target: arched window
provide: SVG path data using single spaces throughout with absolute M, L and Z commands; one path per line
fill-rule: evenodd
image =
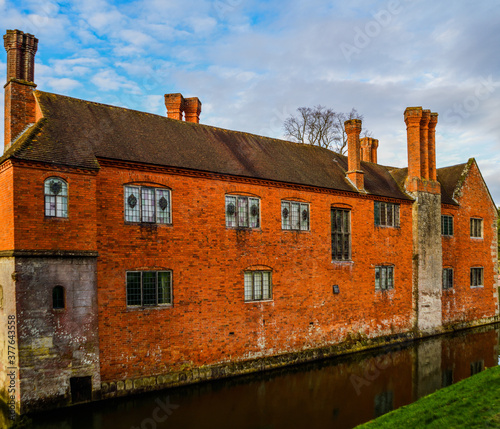
M 53 289 L 52 297 L 53 305 L 53 309 L 64 309 L 65 307 L 65 294 L 64 287 L 60 286 L 55 286 Z
M 64 218 L 68 217 L 67 209 L 68 189 L 67 182 L 62 179 L 56 177 L 52 177 L 45 180 L 44 188 L 45 198 L 45 216 L 50 217 L 59 217 Z

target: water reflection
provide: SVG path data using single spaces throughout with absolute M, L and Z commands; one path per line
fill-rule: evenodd
M 459 381 L 498 363 L 499 326 L 497 325 L 411 343 L 376 352 L 353 355 L 256 375 L 174 389 L 126 399 L 115 400 L 34 416 L 33 429 L 87 429 L 132 428 L 149 429 L 160 428 L 179 429 L 204 428 L 231 429 L 350 428 L 409 403 L 438 389 Z

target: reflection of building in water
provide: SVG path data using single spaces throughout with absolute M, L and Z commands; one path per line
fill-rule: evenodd
M 377 162 L 378 140 L 360 137 L 361 121 L 353 118 L 344 124 L 348 139 L 347 157 L 318 147 L 217 128 L 199 123 L 200 100 L 167 93 L 165 117 L 34 90 L 34 61 L 38 40 L 15 29 L 3 37 L 7 53 L 7 83 L 5 87 L 5 152 L 0 161 L 0 257 L 0 319 L 13 330 L 0 329 L 0 391 L 7 397 L 7 368 L 14 367 L 15 401 L 19 410 L 56 407 L 252 372 L 493 321 L 498 314 L 496 265 L 496 210 L 475 160 L 437 170 L 435 155 L 437 114 L 417 106 L 403 112 L 407 134 L 400 151 L 408 150 L 408 168 L 386 167 Z M 437 343 L 424 343 L 415 356 L 394 358 L 411 361 L 402 379 L 418 374 L 416 396 L 443 385 Z M 402 380 L 395 380 L 365 399 L 378 413 L 407 400 L 397 389 Z M 387 374 L 376 366 L 371 374 L 359 378 L 361 390 L 372 376 L 384 379 Z

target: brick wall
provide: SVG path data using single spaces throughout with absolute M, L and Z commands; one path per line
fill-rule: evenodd
M 14 248 L 14 202 L 13 198 L 14 192 L 13 187 L 13 169 L 10 162 L 6 162 L 0 171 L 0 218 L 2 221 L 2 228 L 0 228 L 0 250 L 10 250 Z
M 496 210 L 490 198 L 476 163 L 469 163 L 469 170 L 458 197 L 459 208 L 443 207 L 442 214 L 454 216 L 454 235 L 450 237 L 442 237 L 443 249 L 443 268 L 454 268 L 454 284 L 452 289 L 444 290 L 442 295 L 443 323 L 466 322 L 493 316 L 498 313 L 496 255 L 497 251 L 495 242 L 496 230 Z M 484 287 L 476 288 L 470 288 L 470 267 L 484 267 Z M 470 238 L 470 217 L 483 219 L 483 238 Z
M 401 332 L 412 328 L 411 264 L 411 204 L 401 204 L 401 229 L 374 227 L 373 200 L 273 186 L 257 182 L 221 180 L 136 171 L 107 167 L 100 170 L 97 187 L 99 264 L 98 269 L 98 291 L 102 376 L 104 380 L 164 373 L 184 365 L 201 365 L 289 352 L 335 343 L 359 332 L 371 336 Z M 123 185 L 128 183 L 161 184 L 172 189 L 172 226 L 126 225 L 123 218 Z M 173 308 L 127 309 L 125 281 L 126 270 L 154 270 L 173 269 Z M 227 229 L 225 225 L 225 193 L 253 195 L 261 198 L 261 228 L 249 231 Z M 352 263 L 331 263 L 330 210 L 332 206 L 352 208 Z M 273 300 L 269 302 L 243 302 L 243 274 L 247 267 L 263 266 L 272 268 Z M 311 232 L 281 231 L 281 199 L 310 202 Z M 375 265 L 395 264 L 395 289 L 387 292 L 374 292 Z M 331 288 L 335 284 L 340 286 L 340 294 L 334 295 Z
M 14 180 L 16 184 L 14 192 L 14 198 L 16 210 L 15 221 L 15 249 L 20 250 L 28 250 L 97 251 L 96 236 L 97 232 L 95 188 L 95 175 L 84 171 L 78 172 L 70 170 L 38 167 L 34 165 L 15 165 L 14 170 Z M 44 205 L 44 180 L 50 177 L 60 177 L 68 183 L 68 218 L 51 218 L 45 216 Z

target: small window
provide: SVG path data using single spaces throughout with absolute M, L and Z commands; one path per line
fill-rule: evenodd
M 282 227 L 283 230 L 309 230 L 309 204 L 297 202 L 289 201 L 282 201 L 281 205 Z
M 271 271 L 249 271 L 244 273 L 244 297 L 245 301 L 253 301 L 268 300 L 272 299 L 272 294 Z
M 127 272 L 126 280 L 127 294 L 127 306 L 148 306 L 167 305 L 172 304 L 172 271 L 135 271 L 133 272 Z
M 68 218 L 68 186 L 66 181 L 56 177 L 52 177 L 45 180 L 44 184 L 45 204 L 45 216 L 49 217 Z
M 471 286 L 472 287 L 482 287 L 483 285 L 483 268 L 481 267 L 474 267 L 476 268 L 471 268 L 470 274 Z
M 453 217 L 448 215 L 442 215 L 441 218 L 441 230 L 443 231 L 440 233 L 444 236 L 453 236 Z
M 349 210 L 332 208 L 331 212 L 332 244 L 332 260 L 337 261 L 346 261 L 351 259 L 351 255 L 350 212 Z
M 226 213 L 226 226 L 229 228 L 259 228 L 260 224 L 260 199 L 253 197 L 226 195 L 225 203 Z
M 53 308 L 54 309 L 64 309 L 65 307 L 65 295 L 64 288 L 61 286 L 57 286 L 53 288 L 52 298 Z
M 133 186 L 124 186 L 124 193 L 125 215 L 125 221 L 129 222 L 142 223 L 171 224 L 170 190 L 164 188 L 160 188 Z
M 474 238 L 482 238 L 482 224 L 483 220 L 481 219 L 475 218 L 471 218 L 470 221 L 470 236 Z
M 442 281 L 442 285 L 443 289 L 449 289 L 453 287 L 453 269 L 451 268 L 444 268 L 443 270 Z
M 375 269 L 375 290 L 385 290 L 394 289 L 394 266 L 376 266 Z
M 400 227 L 400 205 L 396 204 L 377 201 L 374 202 L 374 211 L 375 225 L 379 226 Z

